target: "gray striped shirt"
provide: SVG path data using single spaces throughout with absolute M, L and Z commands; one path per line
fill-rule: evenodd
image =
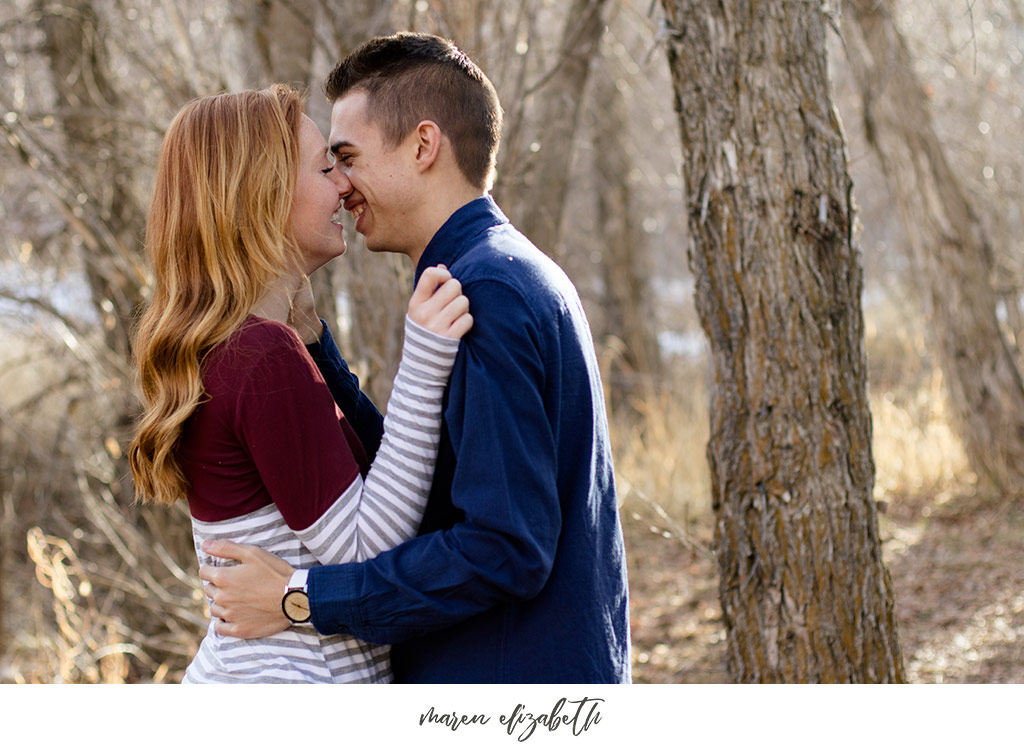
M 415 324 L 407 316 L 402 357 L 384 419 L 384 435 L 376 457 L 364 481 L 359 475 L 320 517 L 304 530 L 291 530 L 275 504 L 223 521 L 205 522 L 192 517 L 193 539 L 200 564 L 224 565 L 201 550 L 206 539 L 229 539 L 238 543 L 258 546 L 284 559 L 295 568 L 363 561 L 416 535 L 428 496 L 440 437 L 442 399 L 460 341 L 437 335 Z M 198 651 L 187 670 L 183 683 L 390 683 L 389 647 L 369 644 L 345 635 L 320 636 L 312 627 L 295 627 L 263 639 L 241 639 L 217 635 L 212 620 Z

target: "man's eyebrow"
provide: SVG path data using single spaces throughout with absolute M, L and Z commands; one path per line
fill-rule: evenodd
M 329 149 L 329 152 L 335 155 L 344 148 L 355 146 L 349 141 L 345 140 L 341 140 L 332 144 Z

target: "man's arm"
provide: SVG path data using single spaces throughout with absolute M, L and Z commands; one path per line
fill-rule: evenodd
M 239 544 L 225 540 L 209 540 L 203 543 L 204 551 L 216 557 L 238 561 L 240 565 L 219 567 L 204 565 L 199 568 L 199 576 L 205 582 L 204 593 L 213 601 L 210 607 L 211 616 L 217 619 L 216 629 L 219 634 L 249 639 L 268 636 L 286 629 L 291 625 L 282 610 L 282 600 L 289 580 L 295 569 L 284 560 L 255 546 Z
M 349 633 L 372 643 L 393 643 L 452 625 L 500 603 L 528 599 L 539 593 L 549 577 L 561 527 L 554 431 L 544 403 L 543 389 L 548 375 L 545 358 L 557 365 L 558 355 L 544 346 L 555 323 L 541 321 L 517 292 L 500 283 L 479 282 L 466 289 L 471 300 L 486 303 L 474 308 L 475 329 L 467 336 L 453 372 L 446 418 L 457 461 L 452 486 L 452 500 L 466 517 L 450 529 L 422 535 L 365 563 L 312 568 L 308 584 L 315 627 L 322 633 Z
M 297 400 L 314 401 L 318 385 L 301 361 L 284 369 L 255 369 L 250 373 L 263 381 L 259 388 L 245 392 L 256 400 L 242 412 L 242 434 L 265 483 L 290 529 L 322 563 L 371 556 L 415 534 L 427 499 L 440 435 L 442 398 L 462 337 L 474 324 L 458 282 L 443 268 L 431 268 L 421 277 L 408 307 L 402 358 L 390 399 L 385 435 L 377 458 L 364 483 L 357 473 L 341 496 L 324 497 L 319 483 L 322 476 L 337 489 L 338 477 L 324 474 L 331 467 L 331 438 L 353 458 L 334 419 L 334 405 L 323 409 L 311 402 L 305 412 L 290 404 Z M 250 638 L 280 631 L 279 601 L 292 570 L 285 562 L 256 548 L 208 540 L 202 544 L 207 554 L 239 560 L 239 566 L 200 568 L 207 595 L 212 598 L 211 614 L 220 620 L 216 629 L 223 635 Z M 286 366 L 295 355 L 285 337 L 267 357 L 274 364 Z M 296 458 L 287 457 L 301 448 L 302 422 L 326 424 L 311 434 L 317 440 Z M 277 436 L 265 437 L 267 427 L 281 428 L 288 436 L 282 446 Z
M 445 413 L 457 461 L 451 497 L 466 517 L 451 529 L 422 535 L 366 561 L 312 568 L 307 583 L 314 627 L 321 633 L 345 633 L 373 643 L 392 643 L 450 626 L 504 602 L 535 597 L 548 580 L 561 528 L 554 433 L 545 408 L 543 391 L 547 370 L 542 354 L 546 331 L 515 291 L 497 283 L 478 283 L 466 288 L 471 300 L 487 302 L 474 308 L 474 328 L 463 340 L 450 385 L 450 401 Z M 281 615 L 281 601 L 291 570 L 259 549 L 223 542 L 206 542 L 203 547 L 209 554 L 240 560 L 244 566 L 218 569 L 204 567 L 199 575 L 215 584 L 206 591 L 216 601 L 210 613 L 231 625 L 217 630 L 231 636 L 262 636 Z M 558 354 L 548 355 L 556 365 Z
M 465 338 L 453 373 L 446 416 L 457 462 L 452 489 L 453 503 L 465 513 L 465 519 L 450 529 L 422 535 L 363 563 L 314 567 L 308 582 L 314 625 L 322 634 L 345 633 L 373 643 L 391 643 L 452 625 L 502 602 L 530 599 L 545 585 L 551 569 L 561 527 L 554 434 L 542 400 L 546 369 L 541 354 L 545 333 L 517 293 L 500 284 L 478 283 L 468 292 L 472 300 L 489 302 L 474 309 L 475 327 Z M 201 569 L 200 576 L 213 583 L 206 592 L 216 601 L 210 612 L 229 623 L 217 631 L 245 638 L 266 635 L 281 619 L 280 601 L 291 572 L 287 564 L 255 548 L 224 542 L 207 542 L 203 546 L 208 554 L 240 561 L 244 566 Z

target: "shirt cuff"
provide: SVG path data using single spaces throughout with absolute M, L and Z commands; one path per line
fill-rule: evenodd
M 353 634 L 353 627 L 361 625 L 362 617 L 358 602 L 353 598 L 355 594 L 356 563 L 311 567 L 307 580 L 307 593 L 309 597 L 312 622 L 318 633 L 325 635 L 338 634 Z

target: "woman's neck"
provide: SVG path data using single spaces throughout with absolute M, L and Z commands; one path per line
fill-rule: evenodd
M 250 313 L 255 316 L 287 325 L 294 295 L 299 286 L 300 280 L 297 275 L 283 275 L 268 286 L 267 290 L 252 309 Z

